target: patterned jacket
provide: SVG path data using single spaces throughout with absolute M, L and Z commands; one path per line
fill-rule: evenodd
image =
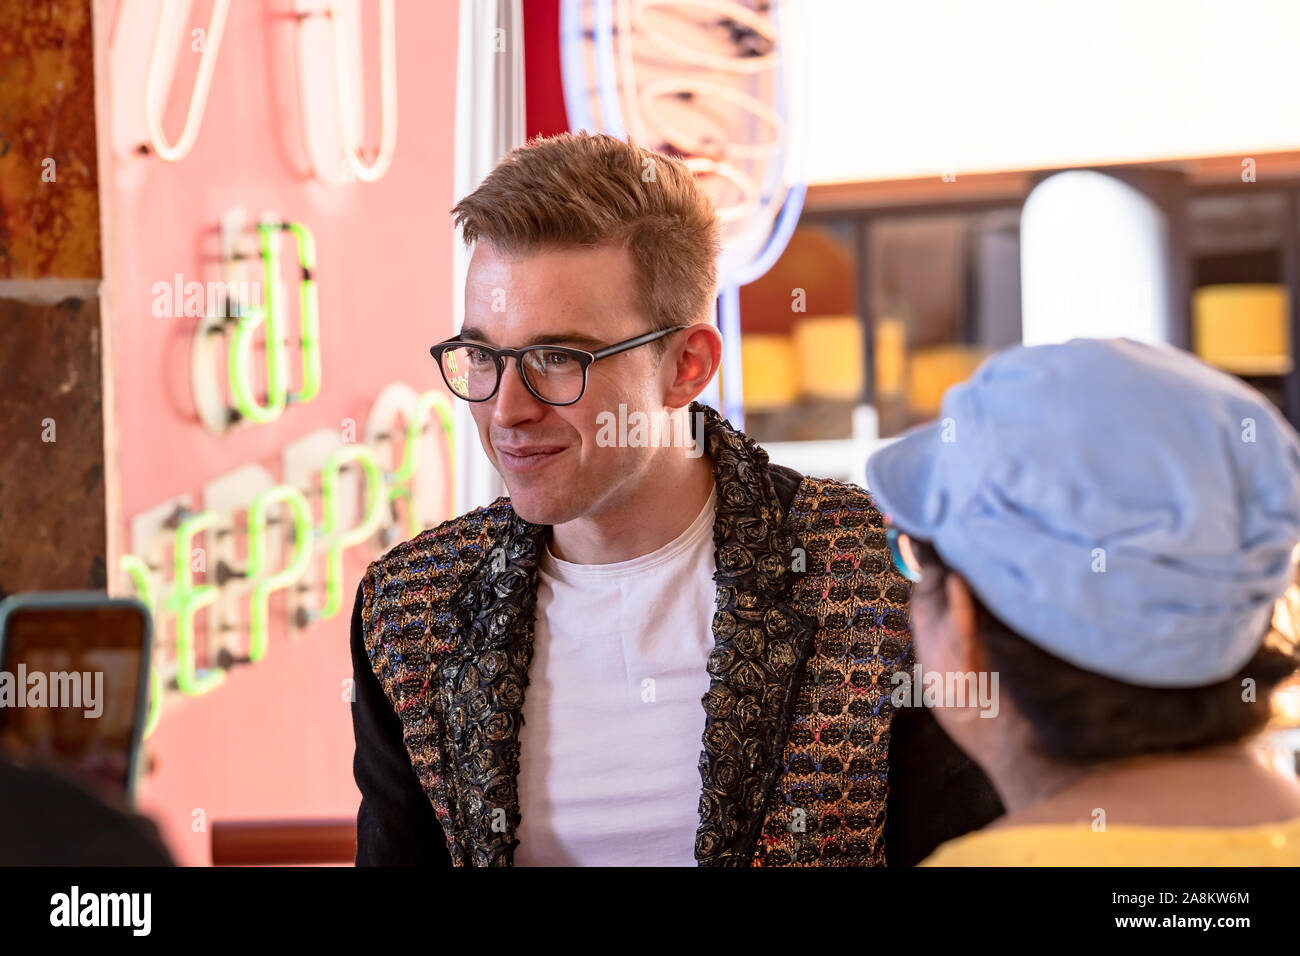
M 891 709 L 891 674 L 914 666 L 907 617 L 907 583 L 891 565 L 880 516 L 866 492 L 852 484 L 809 478 L 770 463 L 765 452 L 704 405 L 701 412 L 717 490 L 714 532 L 717 592 L 700 758 L 701 789 L 695 855 L 698 865 L 913 865 L 943 841 L 984 825 L 1002 812 L 990 783 L 920 708 Z M 512 865 L 519 822 L 519 729 L 532 652 L 538 565 L 551 529 L 522 521 L 505 497 L 396 546 L 370 565 L 359 586 L 352 621 L 352 653 L 356 676 L 354 772 L 363 797 L 358 817 L 358 864 Z

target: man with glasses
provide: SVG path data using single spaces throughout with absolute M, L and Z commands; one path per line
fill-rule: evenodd
M 359 864 L 570 865 L 911 865 L 944 840 L 986 824 L 1002 810 L 989 783 L 923 712 L 891 713 L 891 676 L 914 665 L 906 627 L 908 587 L 891 562 L 880 515 L 860 488 L 771 465 L 760 448 L 697 400 L 720 367 L 722 342 L 712 320 L 720 233 L 715 211 L 682 163 L 607 136 L 568 133 L 514 150 L 453 212 L 473 250 L 466 283 L 466 319 L 458 335 L 431 348 L 447 388 L 470 405 L 484 451 L 503 477 L 509 496 L 420 534 L 370 565 L 358 588 L 352 623 Z M 673 423 L 696 449 L 627 430 L 612 441 L 601 423 L 636 416 Z

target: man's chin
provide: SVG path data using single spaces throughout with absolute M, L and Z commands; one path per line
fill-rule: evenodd
M 533 524 L 550 526 L 564 523 L 576 516 L 571 513 L 573 509 L 564 503 L 539 496 L 525 489 L 510 489 L 507 485 L 507 491 L 510 495 L 511 505 L 516 514 L 525 521 Z

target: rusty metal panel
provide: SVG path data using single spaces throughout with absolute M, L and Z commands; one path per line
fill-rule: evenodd
M 60 0 L 56 3 L 3 0 L 0 4 L 0 279 L 61 278 L 100 278 L 101 258 L 94 95 L 93 43 L 90 0 Z

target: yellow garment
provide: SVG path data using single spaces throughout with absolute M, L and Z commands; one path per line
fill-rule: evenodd
M 1171 827 L 1110 825 L 1103 831 L 1095 831 L 1087 823 L 1015 826 L 981 830 L 944 843 L 920 865 L 931 866 L 1300 866 L 1300 818 L 1287 821 L 1246 827 Z

